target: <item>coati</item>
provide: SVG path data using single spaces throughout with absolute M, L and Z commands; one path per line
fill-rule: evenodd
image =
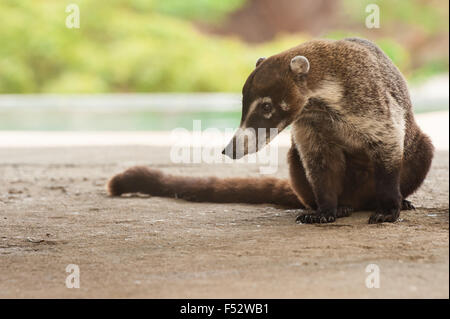
M 270 138 L 258 139 L 261 134 L 255 134 L 256 148 L 251 149 L 245 144 L 240 156 L 233 145 L 242 138 L 242 130 L 249 128 L 278 128 L 278 133 L 292 123 L 292 145 L 288 154 L 290 180 L 271 178 L 236 178 L 220 179 L 213 177 L 181 177 L 164 174 L 160 171 L 143 167 L 133 167 L 113 177 L 108 184 L 109 193 L 113 196 L 134 192 L 146 193 L 156 196 L 177 197 L 192 201 L 258 203 L 268 203 L 306 210 L 296 220 L 302 223 L 330 223 L 357 210 L 373 210 L 368 223 L 393 222 L 397 220 L 401 209 L 414 209 L 413 205 L 405 199 L 420 186 L 430 168 L 434 150 L 430 138 L 423 133 L 415 122 L 406 82 L 394 63 L 374 44 L 364 39 L 349 38 L 341 40 L 312 40 L 268 58 L 260 58 L 243 86 L 242 114 L 240 129 L 223 152 L 234 158 L 256 151 L 269 142 Z

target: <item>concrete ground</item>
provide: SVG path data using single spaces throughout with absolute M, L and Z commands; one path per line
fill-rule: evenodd
M 110 176 L 134 165 L 149 165 L 173 174 L 229 176 L 258 176 L 258 164 L 172 164 L 169 158 L 170 148 L 162 146 L 115 146 L 24 147 L 0 147 L 0 298 L 114 297 L 161 298 L 372 298 L 449 298 L 449 151 L 437 151 L 431 172 L 423 185 L 411 198 L 418 210 L 402 212 L 399 222 L 376 225 L 367 224 L 370 212 L 360 212 L 331 224 L 319 225 L 295 225 L 296 212 L 268 205 L 191 203 L 176 199 L 138 196 L 119 198 L 108 198 L 104 186 Z M 70 264 L 78 265 L 80 272 L 80 289 L 66 288 L 66 267 Z M 375 264 L 379 269 L 380 288 L 366 288 L 367 270 L 369 264 Z M 280 149 L 278 176 L 287 178 L 286 147 Z

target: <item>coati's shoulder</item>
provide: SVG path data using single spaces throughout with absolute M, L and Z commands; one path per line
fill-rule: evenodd
M 348 38 L 340 40 L 314 40 L 306 42 L 279 54 L 277 59 L 284 60 L 284 65 L 288 65 L 290 60 L 297 55 L 305 56 L 308 60 L 310 65 L 310 71 L 307 78 L 307 87 L 312 91 L 319 89 L 326 83 L 333 82 L 333 87 L 339 86 L 348 94 L 353 95 L 348 97 L 351 101 L 358 97 L 360 102 L 369 103 L 375 100 L 386 99 L 386 92 L 401 105 L 406 109 L 410 109 L 411 107 L 406 81 L 398 69 L 386 54 L 375 44 L 367 40 L 358 38 Z
M 292 58 L 297 55 L 303 55 L 309 58 L 319 57 L 321 58 L 321 62 L 332 61 L 337 59 L 354 57 L 358 59 L 365 56 L 366 58 L 370 56 L 376 55 L 379 53 L 384 54 L 380 48 L 375 44 L 367 40 L 359 38 L 347 38 L 342 40 L 320 39 L 311 40 L 275 55 L 283 58 L 289 61 Z
M 333 40 L 327 39 L 317 39 L 308 41 L 297 46 L 281 52 L 264 60 L 263 67 L 255 68 L 246 84 L 257 85 L 263 83 L 279 81 L 280 82 L 289 77 L 283 76 L 291 74 L 290 69 L 290 63 L 293 58 L 297 56 L 303 56 L 307 58 L 309 65 L 309 70 L 307 78 L 308 85 L 312 90 L 323 79 L 329 77 L 340 78 L 344 80 L 349 77 L 354 73 L 360 77 L 367 76 L 371 73 L 377 72 L 379 66 L 378 59 L 376 52 L 378 50 L 383 54 L 374 44 L 366 40 L 356 39 Z M 363 68 L 367 72 L 361 72 Z
M 366 39 L 354 37 L 352 38 L 346 38 L 342 40 L 339 40 L 346 43 L 346 42 L 350 42 L 355 43 L 362 46 L 366 47 L 375 52 L 382 52 L 378 46 L 372 42 Z
M 362 75 L 382 71 L 391 72 L 396 69 L 392 62 L 377 45 L 367 40 L 358 38 L 347 38 L 340 40 L 333 40 L 321 39 L 309 41 L 275 55 L 276 58 L 285 62 L 289 62 L 294 57 L 298 55 L 304 56 L 309 60 L 312 73 L 339 75 L 343 72 L 356 71 Z M 360 72 L 361 68 L 366 68 L 364 73 Z
M 336 40 L 319 39 L 306 42 L 271 57 L 271 61 L 277 61 L 280 68 L 287 68 L 291 60 L 296 56 L 303 56 L 308 59 L 310 67 L 307 78 L 307 82 L 309 89 L 313 90 L 320 86 L 321 81 L 331 78 L 342 81 L 346 81 L 356 76 L 361 79 L 366 76 L 371 77 L 378 71 L 379 67 L 378 58 L 373 48 L 374 44 L 364 40 L 352 39 Z M 280 72 L 287 72 L 288 70 L 280 70 Z

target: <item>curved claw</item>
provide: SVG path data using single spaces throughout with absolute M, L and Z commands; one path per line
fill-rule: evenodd
M 395 209 L 391 209 L 393 210 L 383 211 L 377 211 L 370 216 L 368 223 L 370 224 L 374 224 L 386 222 L 394 222 L 398 219 L 399 215 L 399 210 Z
M 375 213 L 371 215 L 368 222 L 370 224 L 375 224 L 384 222 L 384 215 L 379 213 Z
M 342 206 L 337 208 L 336 217 L 340 218 L 341 217 L 346 217 L 350 216 L 353 211 L 352 207 Z
M 296 223 L 309 224 L 318 223 L 322 224 L 323 223 L 330 223 L 335 221 L 336 217 L 332 215 L 323 213 L 315 212 L 317 211 L 313 211 L 298 216 L 296 219 Z
M 402 210 L 414 210 L 416 209 L 414 205 L 410 201 L 403 199 L 402 202 Z

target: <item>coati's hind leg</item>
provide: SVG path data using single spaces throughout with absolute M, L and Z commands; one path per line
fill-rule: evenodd
M 402 170 L 400 180 L 400 190 L 403 197 L 402 206 L 402 210 L 408 210 L 415 209 L 411 202 L 404 199 L 406 198 L 418 189 L 423 182 L 430 168 L 434 151 L 433 145 L 428 137 L 419 131 L 414 137 L 409 140 L 405 147 L 402 166 Z
M 415 208 L 411 202 L 405 199 L 407 197 L 417 190 L 423 182 L 430 168 L 434 152 L 434 148 L 428 136 L 419 131 L 416 135 L 410 138 L 406 143 L 405 148 L 402 165 L 402 169 L 400 179 L 400 190 L 403 197 L 401 208 L 403 210 L 414 210 Z

